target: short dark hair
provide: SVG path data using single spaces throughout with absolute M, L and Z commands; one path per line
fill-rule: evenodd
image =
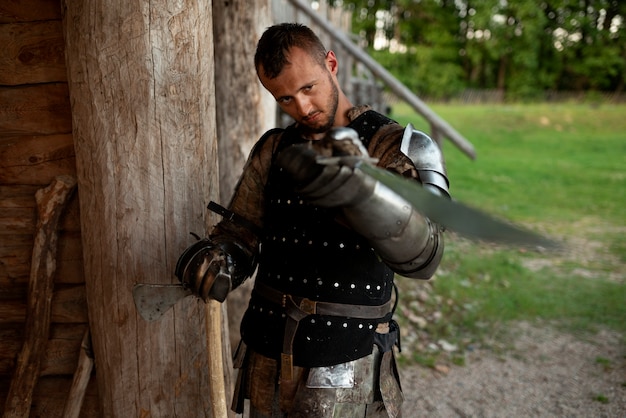
M 285 65 L 289 64 L 287 55 L 291 48 L 296 47 L 300 48 L 308 52 L 311 57 L 313 57 L 318 64 L 324 65 L 325 59 L 327 52 L 321 41 L 315 33 L 307 26 L 297 23 L 282 23 L 267 28 L 258 42 L 254 59 L 255 67 L 258 73 L 262 65 L 263 71 L 265 76 L 271 79 L 276 78 L 280 73 Z

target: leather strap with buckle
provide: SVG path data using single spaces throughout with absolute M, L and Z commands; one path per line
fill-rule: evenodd
M 316 314 L 323 315 L 347 317 L 359 319 L 381 319 L 390 312 L 392 304 L 391 300 L 382 305 L 363 305 L 345 304 L 317 301 L 303 297 L 286 294 L 257 281 L 254 290 L 258 295 L 269 301 L 280 305 L 284 308 L 287 315 L 281 358 L 281 379 L 293 380 L 293 342 L 298 327 L 299 321 L 309 315 Z

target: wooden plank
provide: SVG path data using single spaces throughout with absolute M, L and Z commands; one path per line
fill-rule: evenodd
M 58 175 L 76 175 L 75 156 L 72 134 L 61 134 L 56 135 L 35 136 L 31 135 L 25 136 L 12 136 L 0 138 L 0 183 L 7 185 L 47 185 Z
M 53 288 L 53 279 L 57 247 L 57 228 L 59 219 L 67 201 L 75 188 L 77 182 L 74 178 L 67 176 L 56 179 L 50 186 L 40 190 L 36 194 L 38 213 L 37 232 L 34 245 L 28 296 L 28 312 L 25 329 L 25 340 L 17 360 L 14 376 L 6 399 L 4 417 L 9 418 L 27 417 L 30 413 L 33 392 L 39 375 L 40 366 L 49 334 Z
M 27 283 L 29 278 L 36 219 L 36 205 L 34 196 L 38 186 L 20 185 L 4 186 L 0 187 L 0 289 L 11 289 L 17 285 L 23 285 Z M 80 235 L 80 221 L 78 196 L 74 195 L 68 204 L 65 211 L 60 220 L 60 227 L 57 257 L 57 268 L 55 276 L 55 284 L 75 284 L 84 283 L 84 278 L 82 256 L 82 243 Z
M 84 286 L 80 285 L 64 287 L 54 292 L 51 304 L 51 323 L 84 323 L 88 321 L 87 307 Z M 22 323 L 26 321 L 27 305 L 26 301 L 22 299 L 4 299 L 0 305 L 0 325 L 5 325 L 18 323 Z
M 56 324 L 51 327 L 50 338 L 47 345 L 41 368 L 41 376 L 68 375 L 72 375 L 76 369 L 79 356 L 84 335 L 89 326 L 85 323 L 83 324 Z
M 53 323 L 84 323 L 88 322 L 88 313 L 85 289 L 84 285 L 78 285 L 74 286 L 65 286 L 55 291 L 52 302 L 51 313 L 51 319 Z
M 64 44 L 61 20 L 51 21 L 5 24 L 0 24 L 0 50 L 0 85 L 13 85 L 58 82 L 67 82 L 66 69 L 64 59 Z
M 30 417 L 60 418 L 64 418 L 64 412 L 65 402 L 71 388 L 72 380 L 72 376 L 52 376 L 48 377 L 44 377 L 39 381 L 33 396 L 33 405 Z M 79 418 L 94 418 L 103 416 L 100 411 L 96 380 L 93 377 L 88 384 Z
M 35 193 L 41 187 L 34 185 L 20 185 L 19 187 L 0 184 L 0 209 L 13 208 L 19 208 L 23 207 L 34 208 L 36 204 L 35 199 Z
M 0 235 L 1 239 L 0 250 L 0 298 L 4 288 L 10 288 L 20 284 L 27 284 L 30 269 L 33 241 L 32 235 Z M 55 284 L 84 284 L 84 278 L 82 256 L 82 244 L 80 235 L 76 233 L 60 233 L 57 260 L 57 269 L 55 275 Z
M 72 132 L 72 124 L 68 88 L 66 83 L 45 84 L 11 87 L 0 87 L 0 136 L 19 135 L 45 135 L 67 133 Z
M 34 194 L 38 186 L 24 185 L 12 185 L 8 186 L 2 185 L 0 188 L 0 236 L 3 236 L 0 247 L 5 240 L 10 239 L 2 235 L 33 235 L 34 231 L 36 219 Z M 80 232 L 79 198 L 76 193 L 68 203 L 65 211 L 60 220 L 60 231 L 65 232 Z
M 2 0 L 0 3 L 0 23 L 15 22 L 22 22 L 48 20 L 57 20 L 61 19 L 61 2 L 57 0 Z
M 55 276 L 55 285 L 64 284 L 84 284 L 84 277 L 82 243 L 82 239 L 79 232 L 67 232 L 60 234 L 57 258 L 57 270 Z
M 11 376 L 15 366 L 15 362 L 18 354 L 23 342 L 24 328 L 23 324 L 18 324 L 0 325 L 0 341 L 3 341 L 0 345 L 0 376 Z M 4 407 L 4 401 L 0 404 Z
M 41 376 L 60 375 L 69 375 L 74 374 L 83 336 L 88 325 L 84 324 L 52 324 L 50 338 L 46 344 L 45 353 L 41 366 Z M 15 363 L 24 339 L 24 324 L 8 324 L 0 327 L 0 360 L 0 376 L 11 376 L 15 367 Z
M 90 331 L 86 330 L 81 344 L 78 361 L 73 380 L 64 410 L 63 418 L 75 418 L 79 417 L 83 402 L 93 369 L 94 362 L 91 345 Z

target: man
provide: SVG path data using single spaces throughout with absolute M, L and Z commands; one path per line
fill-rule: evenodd
M 402 398 L 392 347 L 398 342 L 398 326 L 392 318 L 393 274 L 428 280 L 437 268 L 443 253 L 443 240 L 440 228 L 413 210 L 405 200 L 358 169 L 358 161 L 369 161 L 403 176 L 414 178 L 441 194 L 447 195 L 447 180 L 438 147 L 425 135 L 405 128 L 367 107 L 354 107 L 337 84 L 338 61 L 334 53 L 326 50 L 310 28 L 297 24 L 280 24 L 267 29 L 258 43 L 254 64 L 261 82 L 295 123 L 287 128 L 270 130 L 258 141 L 250 155 L 229 206 L 226 218 L 213 228 L 209 237 L 189 247 L 179 259 L 175 275 L 201 298 L 222 300 L 257 269 L 254 289 L 241 325 L 242 342 L 236 352 L 235 364 L 240 370 L 232 408 L 243 411 L 244 399 L 250 399 L 250 417 L 399 417 Z M 424 155 L 414 151 L 417 142 Z

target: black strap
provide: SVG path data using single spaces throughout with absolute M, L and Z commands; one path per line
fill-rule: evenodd
M 252 231 L 259 236 L 261 230 L 255 225 L 251 222 L 239 215 L 229 210 L 215 202 L 211 201 L 207 207 L 211 211 L 220 215 L 225 219 L 231 221 Z

